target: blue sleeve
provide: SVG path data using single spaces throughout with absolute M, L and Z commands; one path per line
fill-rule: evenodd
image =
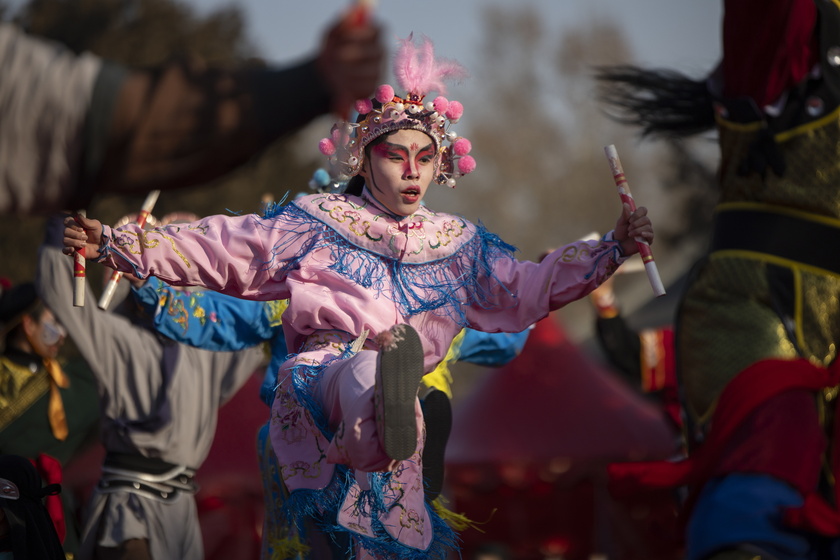
M 486 366 L 501 366 L 509 362 L 519 354 L 524 346 L 530 331 L 530 327 L 519 333 L 488 333 L 467 328 L 459 350 L 458 360 Z
M 142 288 L 132 290 L 136 301 L 149 315 L 159 333 L 173 340 L 199 348 L 214 351 L 233 351 L 251 347 L 273 338 L 281 328 L 282 303 L 245 300 L 211 291 L 190 291 L 176 290 L 157 278 L 149 278 Z
M 276 338 L 272 341 L 271 348 L 271 357 L 270 362 L 265 371 L 259 394 L 262 401 L 270 408 L 273 403 L 278 382 L 278 373 L 280 367 L 286 359 L 285 343 L 285 339 L 281 328 Z

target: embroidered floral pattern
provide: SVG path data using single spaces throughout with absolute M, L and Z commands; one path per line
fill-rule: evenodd
M 400 519 L 400 525 L 405 528 L 421 533 L 423 532 L 424 523 L 419 513 L 414 509 L 403 509 Z
M 456 238 L 462 236 L 465 228 L 466 228 L 466 222 L 462 220 L 458 222 L 448 220 L 443 222 L 440 230 L 436 232 L 437 243 L 430 243 L 430 246 L 435 249 L 447 246 Z
M 414 214 L 395 222 L 393 218 L 363 199 L 346 195 L 331 194 L 311 197 L 310 201 L 300 202 L 301 207 L 312 213 L 325 216 L 324 222 L 345 235 L 350 239 L 363 237 L 373 243 L 364 246 L 383 255 L 393 256 L 402 254 L 419 255 L 426 251 L 455 250 L 451 246 L 455 240 L 463 236 L 468 227 L 468 221 L 446 214 L 439 214 L 422 207 Z M 447 254 L 440 254 L 441 259 Z
M 383 236 L 373 236 L 369 233 L 372 223 L 368 220 L 364 220 L 360 211 L 362 207 L 355 204 L 344 198 L 343 202 L 350 206 L 348 210 L 344 205 L 338 204 L 331 208 L 327 208 L 324 203 L 319 204 L 319 208 L 328 214 L 330 218 L 338 223 L 348 223 L 348 230 L 358 236 L 364 236 L 373 241 L 380 241 Z M 337 195 L 330 195 L 327 199 L 331 202 L 343 198 Z
M 166 308 L 167 314 L 172 317 L 174 322 L 182 327 L 183 331 L 186 333 L 189 326 L 189 315 L 187 312 L 182 299 L 178 298 L 172 298 Z
M 280 470 L 282 478 L 285 479 L 289 478 L 293 476 L 300 475 L 306 478 L 317 478 L 320 473 L 321 463 L 317 461 L 314 465 L 304 461 L 296 461 L 288 464 L 280 463 Z

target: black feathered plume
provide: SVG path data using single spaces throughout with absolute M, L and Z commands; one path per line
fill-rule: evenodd
M 648 70 L 630 66 L 611 66 L 596 69 L 595 79 L 598 83 L 598 96 L 601 102 L 608 106 L 607 114 L 620 123 L 641 127 L 641 137 L 658 136 L 672 139 L 694 135 L 710 130 L 714 125 L 713 97 L 708 90 L 705 80 L 695 80 L 675 71 L 667 70 Z

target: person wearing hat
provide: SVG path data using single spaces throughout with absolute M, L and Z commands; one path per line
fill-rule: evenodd
M 0 453 L 20 455 L 37 462 L 44 476 L 51 482 L 60 482 L 62 467 L 94 441 L 99 420 L 98 397 L 93 379 L 85 364 L 77 361 L 64 362 L 58 358 L 68 332 L 37 294 L 34 283 L 28 282 L 5 289 L 0 296 L 0 330 L 2 345 L 0 357 Z M 66 551 L 73 553 L 78 549 L 78 507 L 72 493 L 65 493 L 60 497 L 50 497 L 51 511 Z
M 579 241 L 556 250 L 539 264 L 515 260 L 514 249 L 483 228 L 458 216 L 433 211 L 421 203 L 432 181 L 450 186 L 475 168 L 468 141 L 447 128 L 462 115 L 462 104 L 440 96 L 425 103 L 424 98 L 431 90 L 441 92 L 444 80 L 464 75 L 462 66 L 434 58 L 430 40 L 418 48 L 410 37 L 401 42 L 393 63 L 405 96 L 399 97 L 391 85 L 380 85 L 374 98 L 357 101 L 358 123 L 340 123 L 319 146 L 351 180 L 345 194 L 312 194 L 269 209 L 264 216 L 210 216 L 195 223 L 143 232 L 131 225 L 114 230 L 93 219 L 65 220 L 65 254 L 85 246 L 88 257 L 142 278 L 150 274 L 173 284 L 196 285 L 255 300 L 289 299 L 282 323 L 291 354 L 281 367 L 271 415 L 271 439 L 289 495 L 286 510 L 296 523 L 321 515 L 324 530 L 350 539 L 357 558 L 445 558 L 456 546 L 456 535 L 425 502 L 422 467 L 424 420 L 417 394 L 421 379 L 443 359 L 456 335 L 466 326 L 489 332 L 519 332 L 565 304 L 585 296 L 638 249 L 634 237 L 653 241 L 653 227 L 644 207 L 631 212 L 625 204 L 613 232 L 594 242 Z
M 53 523 L 43 501 L 45 497 L 58 494 L 61 490 L 60 484 L 50 484 L 43 486 L 42 479 L 33 464 L 27 458 L 4 453 L 0 458 L 0 560 L 65 560 L 65 554 Z

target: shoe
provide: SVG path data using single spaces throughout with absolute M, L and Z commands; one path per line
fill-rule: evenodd
M 417 450 L 417 427 L 415 415 L 415 402 L 420 381 L 424 374 L 423 367 L 424 356 L 422 344 L 418 335 L 412 327 L 402 324 L 395 326 L 375 337 L 380 346 L 379 367 L 376 380 L 375 401 L 379 434 L 386 454 L 393 460 L 400 461 L 407 459 Z
M 445 461 L 445 451 L 452 426 L 452 410 L 450 401 L 445 392 L 432 388 L 421 402 L 426 428 L 426 439 L 422 455 L 423 475 L 425 483 L 425 500 L 430 503 L 441 493 L 444 479 Z

